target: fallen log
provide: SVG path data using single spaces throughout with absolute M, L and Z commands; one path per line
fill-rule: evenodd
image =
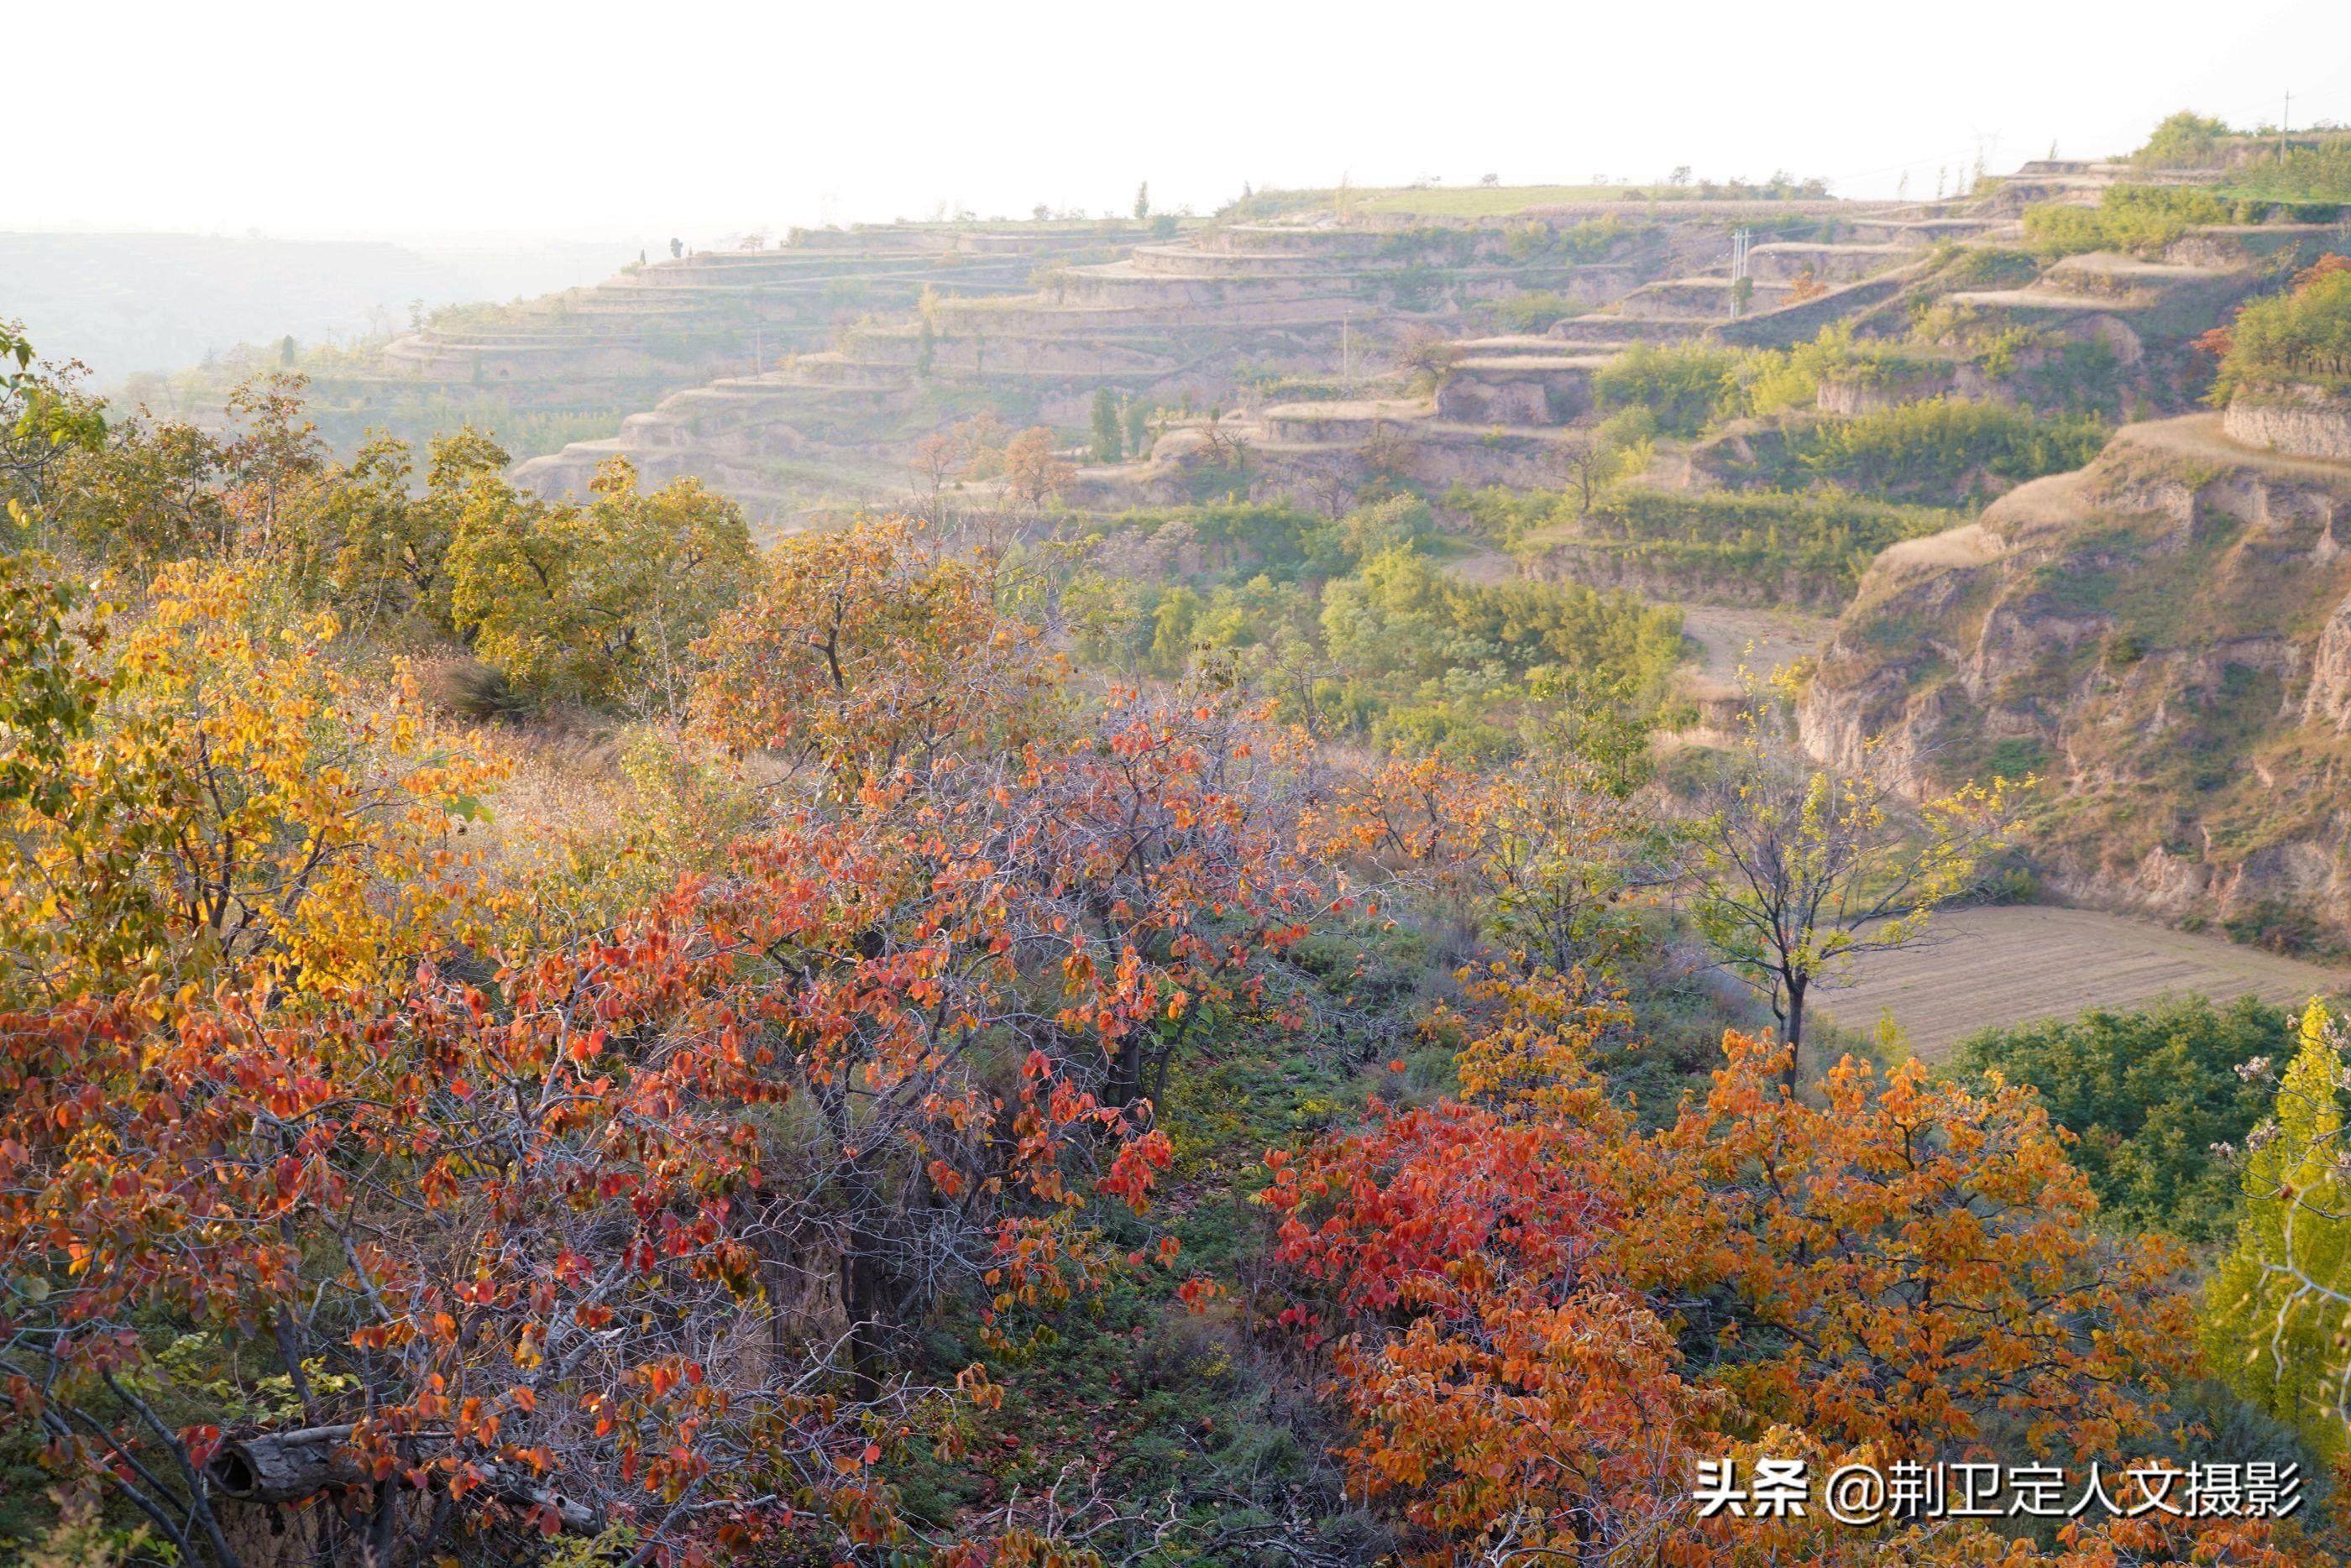
M 274 1503 L 300 1501 L 340 1490 L 375 1485 L 372 1470 L 362 1465 L 350 1442 L 355 1428 L 348 1424 L 263 1434 L 225 1442 L 208 1466 L 208 1480 L 223 1495 L 238 1501 Z M 596 1513 L 590 1507 L 495 1460 L 476 1459 L 470 1462 L 483 1490 L 505 1503 L 527 1509 L 552 1509 L 566 1532 L 591 1532 L 599 1527 Z

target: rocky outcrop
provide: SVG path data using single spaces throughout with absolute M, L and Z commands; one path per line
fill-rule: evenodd
M 1604 358 L 1559 353 L 1549 355 L 1479 355 L 1458 359 L 1447 369 L 1437 392 L 1436 409 L 1439 418 L 1468 422 L 1509 425 L 1557 425 L 1570 423 L 1589 413 L 1593 407 L 1592 373 L 1606 362 Z
M 2287 386 L 2257 392 L 2239 392 L 2231 400 L 2225 414 L 2225 431 L 2231 439 L 2248 445 L 2287 454 L 2313 457 L 2338 462 L 2351 462 L 2351 400 L 2314 386 Z
M 2346 597 L 2326 620 L 2312 650 L 2310 676 L 2301 714 L 2305 723 L 2330 726 L 2338 732 L 2351 732 L 2351 597 Z
M 1883 411 L 1906 404 L 1934 397 L 1951 389 L 1955 375 L 1950 368 L 1938 368 L 1890 383 L 1843 381 L 1824 378 L 1820 383 L 1814 401 L 1822 412 L 1839 417 L 1853 417 Z
M 2074 899 L 2169 917 L 2228 918 L 2258 905 L 2290 904 L 2351 936 L 2351 559 L 2338 533 L 2351 508 L 2351 466 L 2275 458 L 2229 440 L 2215 414 L 2126 427 L 2090 469 L 2020 486 L 1964 530 L 1895 546 L 1872 565 L 1800 704 L 1801 737 L 1814 754 L 1854 766 L 1869 760 L 1915 796 L 1996 773 L 2043 777 L 2032 842 L 2046 883 Z

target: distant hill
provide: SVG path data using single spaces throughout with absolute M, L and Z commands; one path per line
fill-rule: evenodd
M 43 232 L 0 234 L 0 317 L 21 317 L 44 356 L 84 360 L 102 386 L 137 372 L 183 369 L 240 342 L 274 341 L 291 335 L 301 344 L 406 326 L 414 300 L 427 309 L 455 302 L 534 296 L 596 280 L 635 255 L 612 242 L 517 241 L 507 247 L 487 241 L 426 246 L 363 240 L 308 240 L 184 234 Z

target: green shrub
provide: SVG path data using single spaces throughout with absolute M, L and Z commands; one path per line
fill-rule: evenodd
M 1892 544 L 1952 526 L 1954 515 L 1940 509 L 1902 506 L 1837 493 L 1797 493 L 1771 491 L 1688 493 L 1627 485 L 1601 499 L 1583 524 L 1585 535 L 1656 570 L 1738 577 L 1764 590 L 1764 597 L 1832 601 L 1848 597 L 1875 554 Z
M 1898 387 L 1944 365 L 1942 358 L 1904 343 L 1879 339 L 1856 339 L 1849 324 L 1823 327 L 1816 338 L 1780 352 L 1763 351 L 1750 355 L 1739 372 L 1747 412 L 1761 416 L 1813 403 L 1823 382 L 1871 387 Z
M 2042 263 L 2029 252 L 1989 246 L 1953 246 L 1934 277 L 1937 285 L 1945 291 L 1991 290 L 2019 287 L 2034 280 L 2040 274 Z
M 1602 410 L 1646 409 L 1654 415 L 1660 433 L 1694 438 L 1718 418 L 1744 410 L 1740 374 L 1746 357 L 1733 349 L 1637 344 L 1593 376 L 1594 396 Z
M 2340 389 L 2351 384 L 2351 266 L 2340 265 L 2341 258 L 2330 257 L 2304 272 L 2292 291 L 2248 303 L 2219 339 L 2225 350 L 2212 396 L 2222 402 L 2241 389 L 2280 382 L 2303 382 Z
M 2158 254 L 2194 226 L 2230 223 L 2236 214 L 2231 205 L 2208 191 L 2198 187 L 2116 185 L 2108 188 L 2095 209 L 2048 202 L 2031 208 L 2023 217 L 2027 243 L 2036 254 L 2051 258 L 2100 250 L 2116 250 L 2147 256 Z
M 2011 405 L 1945 395 L 1790 432 L 1789 449 L 1802 468 L 1844 483 L 1875 490 L 1955 486 L 1977 472 L 2014 483 L 2083 467 L 2097 455 L 2112 433 L 2110 425 L 2093 416 L 2041 417 Z
M 2324 925 L 2307 909 L 2283 899 L 2262 899 L 2222 919 L 2222 929 L 2232 941 L 2287 955 L 2321 951 L 2328 945 L 2328 934 Z
M 1510 296 L 1493 302 L 1492 308 L 1500 321 L 1515 331 L 1523 333 L 1540 331 L 1560 320 L 1583 314 L 1588 306 L 1565 296 L 1547 291 L 1533 291 Z
M 2047 765 L 2047 748 L 2038 740 L 2010 736 L 1998 742 L 1990 750 L 1987 768 L 1993 777 L 2005 781 L 2022 780 L 2037 774 Z
M 2253 200 L 2325 206 L 2351 202 L 2351 138 L 2337 137 L 2314 145 L 2292 145 L 2282 160 L 2254 161 L 2235 177 L 2230 188 L 2231 193 Z M 2294 215 L 2307 220 L 2325 221 L 2335 214 L 2304 211 Z
M 2171 115 L 2158 124 L 2147 142 L 2132 155 L 2132 162 L 2145 168 L 2175 168 L 2201 167 L 2212 161 L 2220 153 L 2222 140 L 2232 134 L 2226 122 L 2182 109 Z
M 2074 1018 L 1984 1031 L 1961 1044 L 1952 1064 L 1958 1075 L 1980 1082 L 1991 1074 L 2037 1088 L 2053 1119 L 2079 1138 L 2073 1156 L 2100 1199 L 2104 1220 L 2124 1229 L 2161 1228 L 2197 1242 L 2227 1233 L 2236 1200 L 2236 1175 L 2213 1145 L 2240 1143 L 2268 1110 L 2265 1086 L 2239 1077 L 2238 1065 L 2259 1056 L 2283 1059 L 2294 1051 L 2294 1014 L 2248 997 L 2220 1010 L 2199 996 L 2134 1011 L 2096 1009 Z
M 1491 756 L 1516 746 L 1519 719 L 1563 670 L 1593 671 L 1652 711 L 1681 654 L 1679 613 L 1573 583 L 1462 581 L 1445 571 L 1440 556 L 1459 546 L 1436 534 L 1426 504 L 1406 493 L 1329 519 L 1279 504 L 1227 504 L 1132 513 L 1110 522 L 1098 558 L 1104 569 L 1081 571 L 1062 593 L 1062 610 L 1085 659 L 1173 676 L 1201 658 L 1229 660 L 1325 729 L 1374 741 Z
M 2231 171 L 2228 195 L 2296 203 L 2351 202 L 2351 139 L 2337 130 L 2296 138 L 2233 130 L 2222 121 L 2183 110 L 2163 120 L 2131 160 L 2141 168 L 2224 168 Z

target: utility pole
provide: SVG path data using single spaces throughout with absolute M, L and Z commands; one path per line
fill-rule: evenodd
M 2290 131 L 2291 115 L 2291 89 L 2284 92 L 2284 103 L 2282 117 L 2278 150 L 2278 159 L 2282 165 L 2285 158 L 2287 135 Z

